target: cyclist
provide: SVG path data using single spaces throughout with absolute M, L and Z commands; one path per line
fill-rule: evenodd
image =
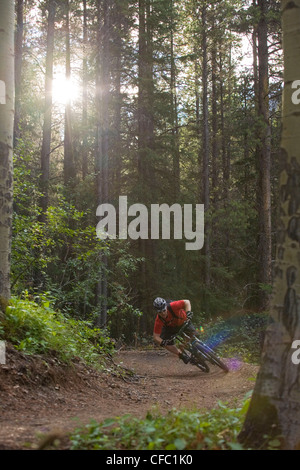
M 192 318 L 193 314 L 191 311 L 191 302 L 188 300 L 171 301 L 169 304 L 165 299 L 158 297 L 153 301 L 153 306 L 157 314 L 154 325 L 153 336 L 154 341 L 159 345 L 166 348 L 170 352 L 178 356 L 185 363 L 191 362 L 189 356 L 177 348 L 173 340 L 169 339 L 178 332 L 185 321 Z M 195 335 L 196 331 L 192 324 L 190 324 L 188 333 Z

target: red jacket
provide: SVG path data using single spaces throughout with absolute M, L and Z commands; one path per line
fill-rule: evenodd
M 170 327 L 175 327 L 180 326 L 186 321 L 187 317 L 186 313 L 184 309 L 185 308 L 185 304 L 184 300 L 180 300 L 169 303 L 175 315 L 168 309 L 168 313 L 166 319 L 161 319 L 159 315 L 157 315 L 155 320 L 153 333 L 160 335 L 162 330 L 163 326 Z

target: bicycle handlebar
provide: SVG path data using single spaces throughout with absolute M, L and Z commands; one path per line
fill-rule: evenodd
M 190 318 L 189 320 L 188 318 L 183 324 L 179 331 L 174 335 L 170 338 L 170 341 L 172 341 L 176 339 L 178 337 L 176 336 L 180 336 L 181 332 L 182 334 L 186 328 L 191 322 Z

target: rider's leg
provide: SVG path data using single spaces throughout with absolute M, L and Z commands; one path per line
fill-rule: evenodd
M 178 357 L 181 353 L 181 351 L 174 345 L 166 345 L 165 348 L 170 352 L 173 354 L 177 355 Z
M 174 343 L 173 344 L 165 345 L 164 347 L 171 353 L 175 355 L 181 359 L 186 363 L 189 362 L 189 357 L 179 349 L 178 349 Z M 170 339 L 177 332 L 179 328 L 168 328 L 164 327 L 161 334 L 161 338 L 164 339 Z
M 164 326 L 161 333 L 160 337 L 164 340 L 169 340 L 177 333 L 178 329 L 179 328 L 172 328 Z M 181 352 L 176 346 L 173 340 L 170 344 L 164 346 L 169 352 L 178 356 L 179 356 L 180 352 Z
M 174 345 L 166 345 L 165 348 L 170 352 L 176 355 L 179 359 L 183 360 L 183 362 L 187 364 L 189 361 L 190 363 L 190 357 L 184 352 L 180 350 Z

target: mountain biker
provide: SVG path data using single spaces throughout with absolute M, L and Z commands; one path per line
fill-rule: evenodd
M 186 363 L 190 362 L 190 357 L 185 353 L 179 350 L 170 338 L 178 332 L 185 321 L 192 318 L 193 314 L 191 311 L 191 302 L 188 300 L 171 301 L 169 304 L 165 299 L 158 297 L 153 301 L 153 306 L 157 314 L 154 325 L 153 336 L 154 341 L 159 345 L 166 348 L 170 352 L 176 355 Z M 188 333 L 193 334 L 197 333 L 194 326 L 190 323 Z

